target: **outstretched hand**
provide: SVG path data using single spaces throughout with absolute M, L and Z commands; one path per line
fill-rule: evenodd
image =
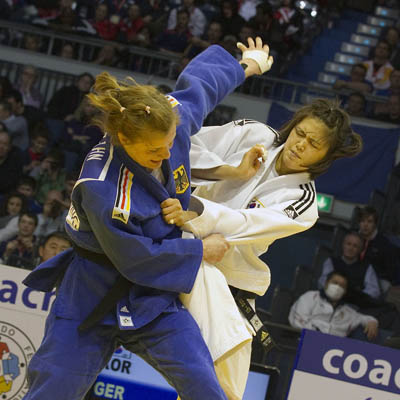
M 253 75 L 260 75 L 270 70 L 273 63 L 273 57 L 269 55 L 269 46 L 263 43 L 262 39 L 257 36 L 255 42 L 250 36 L 247 40 L 248 44 L 248 47 L 244 44 L 240 42 L 237 43 L 237 47 L 242 51 L 242 59 L 238 62 L 241 64 L 247 64 L 245 71 L 246 78 Z

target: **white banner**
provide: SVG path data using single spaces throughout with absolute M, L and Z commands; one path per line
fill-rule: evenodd
M 44 333 L 45 320 L 56 293 L 43 293 L 30 289 L 21 283 L 27 275 L 31 271 L 0 265 L 0 399 L 19 400 L 23 398 L 27 390 L 26 372 L 29 361 L 40 344 Z

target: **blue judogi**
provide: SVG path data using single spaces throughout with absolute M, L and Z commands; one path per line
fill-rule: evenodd
M 205 117 L 224 97 L 244 80 L 244 72 L 236 60 L 219 46 L 211 46 L 188 65 L 178 79 L 176 89 L 168 99 L 179 112 L 180 120 L 170 159 L 163 162 L 162 169 L 166 181 L 164 185 L 131 159 L 120 146 L 113 146 L 107 136 L 87 155 L 78 181 L 72 194 L 72 203 L 67 219 L 67 231 L 76 245 L 95 253 L 104 254 L 113 262 L 114 269 L 90 261 L 69 250 L 42 264 L 26 278 L 25 283 L 34 289 L 50 291 L 65 272 L 47 322 L 44 341 L 29 365 L 30 390 L 24 400 L 40 399 L 77 400 L 82 398 L 119 344 L 136 353 L 161 372 L 178 391 L 182 399 L 226 399 L 216 379 L 211 358 L 197 325 L 177 297 L 180 292 L 190 293 L 202 259 L 202 241 L 195 239 L 182 239 L 180 229 L 163 221 L 159 204 L 169 197 L 177 197 L 186 210 L 190 196 L 190 169 L 189 160 L 190 136 L 199 130 Z M 85 333 L 79 333 L 76 328 L 96 306 L 121 274 L 133 283 L 129 294 L 120 301 L 114 313 L 109 313 L 102 322 Z

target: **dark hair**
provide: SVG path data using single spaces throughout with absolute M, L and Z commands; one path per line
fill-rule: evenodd
M 364 246 L 365 242 L 365 240 L 358 231 L 352 230 L 348 230 L 350 231 L 346 232 L 343 238 L 343 242 L 345 238 L 349 236 L 356 236 L 361 242 L 362 246 Z
M 145 137 L 149 128 L 166 134 L 174 123 L 178 124 L 179 120 L 178 115 L 166 97 L 153 86 L 149 85 L 139 85 L 132 79 L 127 78 L 127 82 L 120 82 L 114 77 L 107 72 L 103 72 L 96 77 L 96 81 L 93 88 L 94 92 L 87 95 L 92 104 L 100 110 L 101 114 L 92 121 L 109 135 L 113 144 L 120 144 L 118 133 L 122 134 L 131 141 L 141 137 Z
M 340 102 L 326 99 L 316 99 L 311 103 L 300 108 L 288 122 L 281 128 L 273 145 L 278 146 L 285 143 L 291 131 L 304 119 L 308 117 L 315 118 L 324 123 L 328 130 L 329 150 L 323 159 L 308 168 L 308 171 L 312 179 L 326 172 L 334 160 L 345 157 L 351 157 L 357 155 L 362 149 L 362 140 L 360 136 L 352 130 L 350 117 L 344 110 L 339 107 Z
M 12 113 L 12 108 L 11 106 L 7 101 L 3 100 L 1 101 L 0 102 L 0 106 L 2 106 L 4 110 L 10 113 Z
M 40 246 L 44 247 L 49 240 L 54 237 L 55 238 L 61 239 L 69 242 L 72 247 L 72 241 L 66 233 L 58 231 L 54 231 L 46 236 L 41 242 Z
M 31 140 L 39 137 L 43 137 L 43 138 L 47 139 L 48 143 L 50 141 L 50 137 L 51 135 L 47 127 L 44 123 L 40 122 L 38 122 L 35 126 L 31 135 Z
M 7 99 L 9 98 L 13 98 L 16 102 L 21 103 L 23 103 L 23 99 L 22 95 L 19 90 L 15 89 L 11 89 L 8 93 L 6 97 Z
M 0 85 L 1 89 L 0 98 L 5 98 L 9 92 L 13 89 L 12 85 L 10 81 L 7 77 L 3 76 L 0 76 Z
M 379 39 L 381 40 L 378 40 L 377 44 L 373 50 L 374 54 L 375 57 L 375 51 L 377 46 L 381 43 L 386 44 L 388 48 L 388 58 L 390 58 L 393 50 L 390 44 L 387 40 L 383 39 Z
M 351 97 L 357 97 L 363 100 L 364 106 L 366 102 L 366 99 L 364 95 L 362 93 L 358 92 L 353 92 L 349 95 L 349 99 Z
M 0 121 L 0 132 L 4 132 L 7 133 L 9 132 L 7 126 L 3 123 L 5 122 Z
M 27 201 L 25 196 L 17 192 L 11 192 L 6 195 L 2 200 L 0 204 L 0 216 L 7 216 L 8 214 L 7 210 L 8 202 L 11 198 L 16 197 L 20 199 L 21 201 L 21 209 L 20 214 L 27 211 Z
M 57 148 L 53 148 L 47 153 L 46 158 L 51 158 L 54 160 L 53 163 L 57 168 L 62 168 L 64 167 L 65 157 L 64 152 L 61 150 Z
M 353 65 L 351 69 L 352 72 L 355 68 L 359 68 L 363 69 L 365 75 L 367 73 L 367 69 L 365 65 L 361 63 L 357 63 Z
M 17 187 L 21 185 L 27 185 L 29 186 L 35 191 L 37 183 L 35 178 L 31 176 L 27 175 L 22 175 L 18 181 Z
M 79 74 L 77 77 L 77 81 L 78 81 L 84 77 L 89 77 L 91 79 L 92 83 L 92 85 L 95 81 L 95 79 L 93 75 L 88 72 L 86 72 Z
M 36 227 L 38 224 L 38 217 L 35 213 L 29 212 L 24 212 L 20 214 L 18 222 L 20 222 L 23 216 L 26 216 L 34 220 Z
M 366 218 L 372 216 L 374 219 L 375 224 L 377 225 L 379 220 L 379 214 L 376 208 L 368 205 L 360 209 L 359 218 L 358 217 L 359 222 L 360 222 Z
M 334 270 L 329 273 L 328 273 L 326 277 L 326 281 L 324 282 L 328 282 L 334 275 L 339 276 L 346 279 L 347 283 L 348 282 L 348 278 L 344 273 Z

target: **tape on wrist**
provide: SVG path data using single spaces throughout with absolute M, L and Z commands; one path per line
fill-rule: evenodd
M 272 64 L 272 58 L 267 55 L 264 51 L 258 50 L 248 50 L 243 53 L 242 57 L 243 61 L 245 59 L 251 59 L 255 61 L 256 61 L 260 68 L 262 74 L 263 73 L 267 71 L 271 68 Z

